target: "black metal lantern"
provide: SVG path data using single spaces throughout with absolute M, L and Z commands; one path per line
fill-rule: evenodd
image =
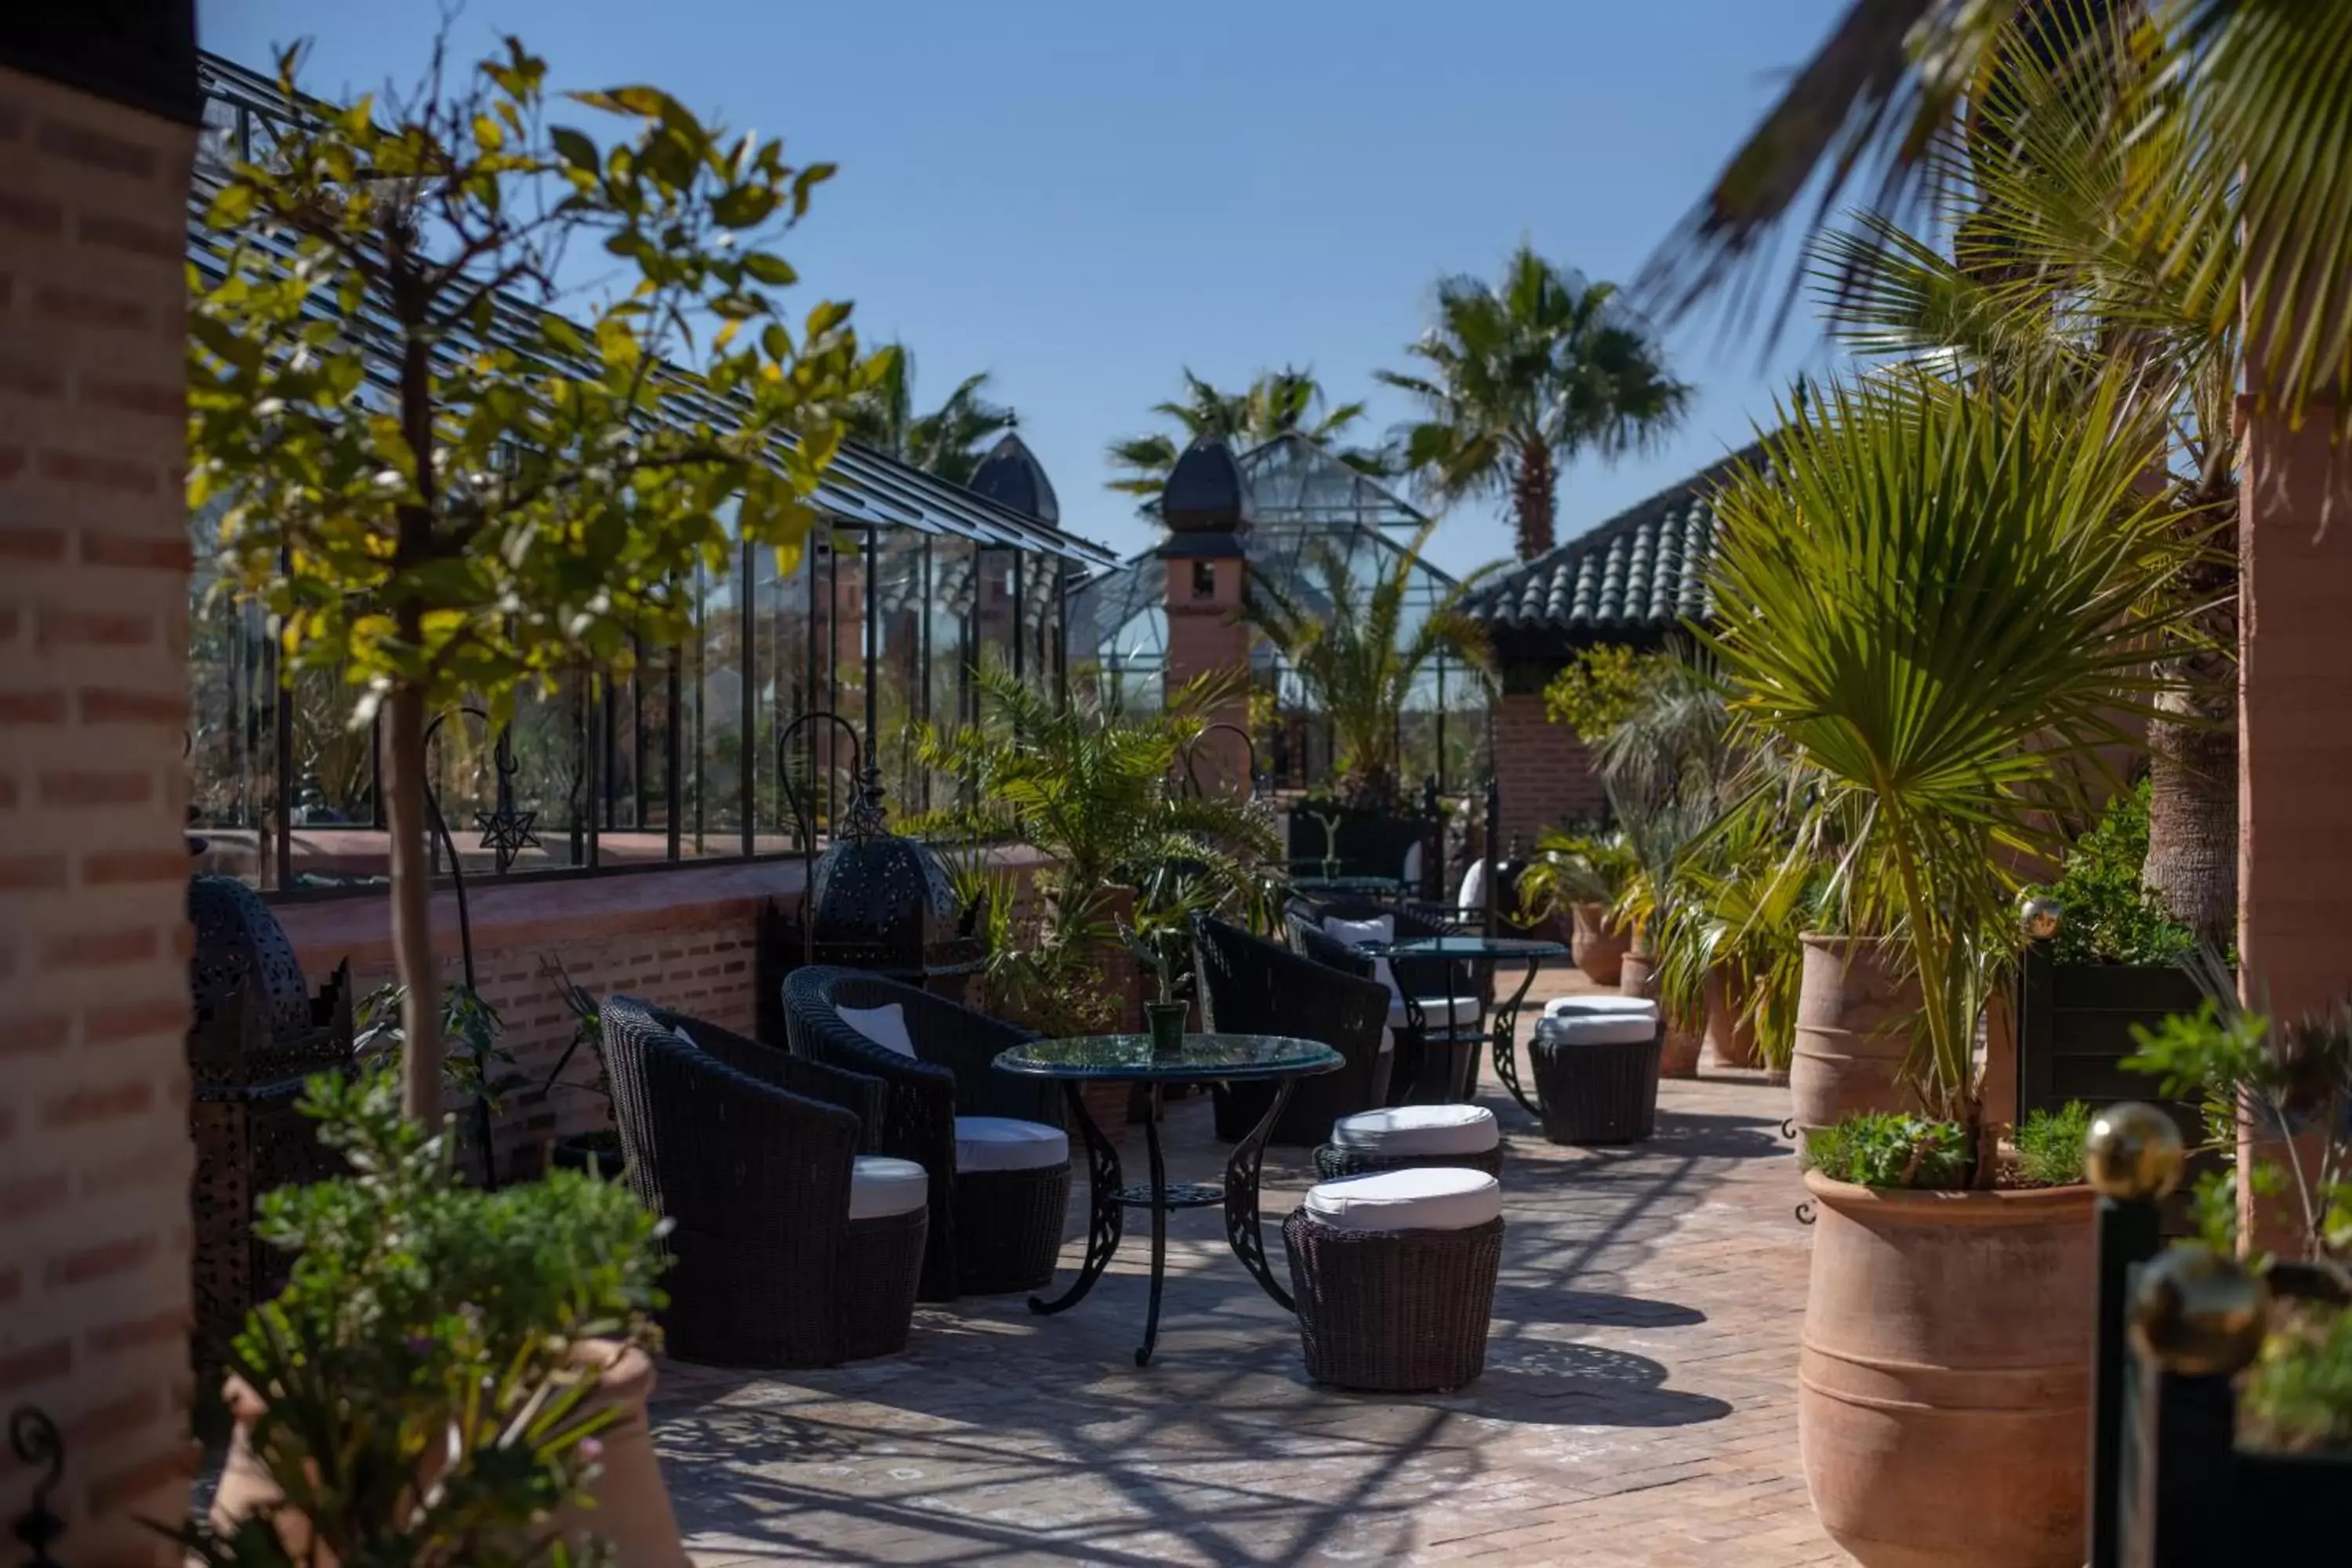
M 854 790 L 832 844 L 820 855 L 814 854 L 813 812 L 799 813 L 806 867 L 802 961 L 858 968 L 912 984 L 966 975 L 982 968 L 985 952 L 943 863 L 927 845 L 888 832 L 877 769 L 858 766 L 857 737 L 850 726 L 831 713 L 816 713 L 796 721 L 779 742 L 779 777 L 790 777 L 782 764 L 785 746 L 801 725 L 818 720 L 837 723 L 851 740 Z

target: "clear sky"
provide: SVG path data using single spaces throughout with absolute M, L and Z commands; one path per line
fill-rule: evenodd
M 782 134 L 793 158 L 843 165 L 785 252 L 803 271 L 804 298 L 849 297 L 868 339 L 903 338 L 917 357 L 917 402 L 928 407 L 969 373 L 987 370 L 1058 488 L 1065 525 L 1127 552 L 1149 542 L 1129 499 L 1104 490 L 1106 442 L 1150 426 L 1149 405 L 1175 394 L 1182 366 L 1236 389 L 1260 369 L 1310 365 L 1338 398 L 1370 397 L 1381 428 L 1408 411 L 1370 380 L 1421 330 L 1438 276 L 1495 271 L 1519 238 L 1595 278 L 1628 279 L 1700 192 L 1786 75 L 1824 32 L 1843 0 L 1193 0 L 1181 6 L 1100 0 L 468 0 L 454 28 L 457 53 L 469 59 L 510 31 L 547 58 L 559 89 L 651 82 L 734 127 Z M 1696 322 L 1668 340 L 1675 371 L 1702 390 L 1684 429 L 1654 456 L 1577 465 L 1563 479 L 1558 525 L 1566 538 L 1743 443 L 1792 370 L 1821 358 L 1801 321 L 1767 363 L 1756 340 L 1723 346 L 1713 322 Z M 313 40 L 306 86 L 331 97 L 414 80 L 442 16 L 440 0 L 198 0 L 203 46 L 266 69 L 278 44 Z M 1431 554 L 1457 571 L 1508 553 L 1510 537 L 1496 508 L 1471 505 L 1449 515 Z

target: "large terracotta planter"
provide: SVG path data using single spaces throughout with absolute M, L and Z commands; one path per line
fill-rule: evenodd
M 1858 1111 L 1899 1111 L 1917 1109 L 1916 1095 L 1900 1082 L 1900 1075 L 1921 1001 L 1916 978 L 1899 978 L 1891 971 L 1895 955 L 1882 940 L 1806 934 L 1790 1078 L 1793 1119 L 1801 1132 L 1832 1125 Z
M 592 1510 L 566 1510 L 562 1516 L 566 1539 L 577 1546 L 592 1534 L 610 1544 L 620 1568 L 687 1568 L 688 1561 L 650 1437 L 647 1405 L 656 1376 L 652 1361 L 641 1349 L 593 1340 L 574 1348 L 575 1362 L 604 1368 L 587 1408 L 618 1410 L 618 1416 L 596 1435 L 603 1447 L 600 1471 L 591 1489 L 596 1505 Z M 223 1395 L 236 1424 L 209 1516 L 215 1531 L 229 1531 L 244 1520 L 276 1505 L 284 1494 L 250 1448 L 250 1432 L 267 1408 L 261 1395 L 238 1377 L 230 1376 Z M 318 1568 L 338 1568 L 333 1554 L 312 1547 L 308 1519 L 297 1510 L 279 1509 L 274 1516 L 275 1530 L 291 1555 Z
M 2095 1255 L 2092 1192 L 2086 1187 L 1981 1193 L 1895 1193 L 1855 1186 L 1805 1173 L 1817 1212 L 1799 1379 L 1799 1436 L 1814 1509 L 1830 1536 L 1867 1568 L 2074 1568 L 2084 1561 Z
M 1605 904 L 1580 903 L 1571 907 L 1570 944 L 1572 960 L 1588 978 L 1599 986 L 1617 986 L 1621 981 L 1622 962 L 1632 942 L 1629 933 L 1608 921 Z
M 1709 976 L 1706 989 L 1705 1043 L 1717 1067 L 1748 1069 L 1761 1065 L 1753 1022 L 1742 1016 L 1748 1001 L 1747 990 L 1732 979 L 1719 972 Z
M 1705 1043 L 1702 1034 L 1681 1026 L 1670 1015 L 1664 1019 L 1665 1026 L 1659 1059 L 1661 1078 L 1691 1079 L 1696 1076 Z M 1621 994 L 1657 1000 L 1654 957 L 1637 942 L 1630 945 L 1622 959 L 1619 988 Z

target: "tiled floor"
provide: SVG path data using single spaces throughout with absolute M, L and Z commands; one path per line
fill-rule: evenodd
M 821 1373 L 749 1375 L 671 1364 L 655 1410 L 667 1479 L 698 1563 L 1384 1563 L 1452 1561 L 1767 1567 L 1848 1561 L 1821 1535 L 1807 1500 L 1795 1444 L 1794 1375 L 1808 1254 L 1794 1164 L 1778 1132 L 1786 1090 L 1728 1073 L 1664 1087 L 1658 1136 L 1627 1152 L 1572 1152 L 1544 1143 L 1529 1118 L 1491 1091 L 1507 1139 L 1505 1256 L 1486 1374 L 1459 1394 L 1425 1397 L 1348 1395 L 1305 1381 L 1292 1322 L 1249 1280 L 1227 1247 L 1214 1210 L 1175 1216 L 1160 1353 L 1149 1370 L 1131 1363 L 1144 1308 L 1144 1239 L 1134 1236 L 1091 1298 L 1064 1317 L 1034 1319 L 1016 1298 L 922 1310 L 905 1356 Z M 1223 1163 L 1201 1100 L 1171 1109 L 1171 1176 L 1207 1179 Z M 1268 1157 L 1265 1210 L 1278 1221 L 1307 1182 L 1304 1151 Z

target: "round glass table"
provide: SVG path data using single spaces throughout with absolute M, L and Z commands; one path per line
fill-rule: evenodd
M 1229 1246 L 1253 1278 L 1284 1309 L 1296 1306 L 1266 1262 L 1257 1206 L 1264 1144 L 1288 1102 L 1296 1079 L 1340 1068 L 1341 1054 L 1318 1042 L 1285 1037 L 1209 1033 L 1186 1035 L 1175 1055 L 1155 1055 L 1149 1035 L 1078 1037 L 1033 1041 L 999 1054 L 993 1064 L 1001 1071 L 1060 1080 L 1089 1159 L 1090 1224 L 1087 1252 L 1077 1278 L 1058 1298 L 1031 1297 L 1031 1310 L 1050 1315 L 1075 1306 L 1087 1295 L 1116 1253 L 1123 1236 L 1127 1207 L 1149 1208 L 1153 1219 L 1148 1310 L 1143 1342 L 1134 1354 L 1137 1366 L 1148 1365 L 1156 1345 L 1164 1278 L 1167 1215 L 1178 1208 L 1223 1206 Z M 1279 1085 L 1265 1117 L 1232 1152 L 1222 1184 L 1168 1183 L 1159 1131 L 1161 1090 L 1167 1085 L 1274 1080 Z M 1140 1083 L 1148 1089 L 1145 1132 L 1150 1180 L 1148 1184 L 1124 1185 L 1117 1147 L 1088 1115 L 1080 1089 L 1087 1082 Z
M 1410 1024 L 1422 1032 L 1427 1059 L 1445 1059 L 1438 1097 L 1444 1100 L 1466 1101 L 1475 1088 L 1477 1046 L 1490 1042 L 1496 1075 L 1521 1107 L 1535 1115 L 1538 1108 L 1520 1086 L 1515 1053 L 1517 1020 L 1541 961 L 1568 954 L 1565 944 L 1545 940 L 1461 934 L 1362 943 L 1360 951 L 1387 959 L 1426 959 L 1445 961 L 1447 1027 L 1426 1028 L 1421 999 L 1403 998 Z M 1463 962 L 1491 968 L 1501 962 L 1525 964 L 1520 984 L 1508 1000 L 1496 1002 L 1490 1028 L 1454 1026 L 1456 966 Z

